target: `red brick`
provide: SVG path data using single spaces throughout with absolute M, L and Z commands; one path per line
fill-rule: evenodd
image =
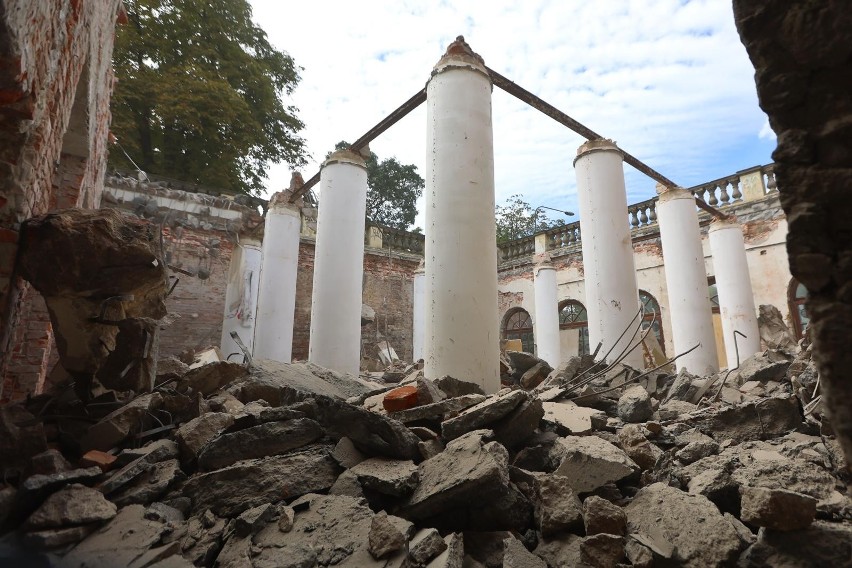
M 79 465 L 81 467 L 87 467 L 98 466 L 104 473 L 112 469 L 117 458 L 114 456 L 105 452 L 97 450 L 90 450 L 80 458 Z
M 386 411 L 393 412 L 409 409 L 418 405 L 418 395 L 416 386 L 404 386 L 392 390 L 386 394 L 383 400 L 383 406 Z

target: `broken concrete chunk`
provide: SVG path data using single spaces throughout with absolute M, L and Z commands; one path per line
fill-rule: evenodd
M 439 418 L 446 414 L 460 411 L 475 405 L 485 400 L 486 396 L 477 394 L 472 394 L 446 399 L 441 401 L 414 407 L 408 409 L 390 413 L 389 417 L 404 423 L 433 418 Z
M 445 421 L 441 423 L 442 433 L 445 440 L 451 440 L 457 438 L 463 434 L 488 425 L 506 416 L 524 401 L 528 399 L 528 395 L 524 391 L 517 390 L 503 392 L 491 397 L 480 403 L 465 410 L 456 417 Z
M 391 553 L 406 548 L 409 534 L 414 524 L 400 518 L 387 515 L 384 511 L 380 511 L 372 518 L 368 537 L 370 554 L 377 559 L 383 558 Z
M 653 552 L 647 547 L 640 543 L 635 539 L 631 537 L 626 540 L 625 545 L 625 556 L 634 568 L 652 568 L 654 560 Z
M 409 558 L 417 565 L 424 565 L 447 549 L 447 544 L 436 529 L 432 528 L 424 528 L 415 533 L 409 544 Z
M 680 415 L 692 412 L 698 409 L 698 406 L 689 402 L 674 399 L 676 400 L 670 400 L 661 404 L 658 410 L 659 416 L 661 421 L 677 420 Z
M 625 558 L 625 539 L 621 536 L 601 533 L 583 538 L 580 544 L 580 558 L 583 566 L 605 567 L 616 566 Z
M 513 537 L 509 537 L 504 540 L 503 562 L 502 566 L 505 568 L 547 568 L 547 563 L 539 557 L 528 551 L 520 541 Z
M 453 398 L 472 394 L 485 395 L 485 393 L 479 384 L 457 379 L 450 376 L 444 376 L 434 381 L 437 387 L 447 395 L 447 397 Z
M 739 367 L 733 372 L 729 382 L 737 386 L 741 386 L 748 382 L 753 381 L 764 383 L 768 381 L 782 381 L 791 363 L 790 357 L 783 353 L 772 350 L 756 353 L 741 363 Z
M 190 370 L 178 380 L 177 391 L 182 392 L 199 392 L 205 396 L 212 394 L 228 384 L 246 377 L 248 373 L 245 367 L 239 364 L 226 361 L 217 361 Z
M 618 400 L 618 417 L 625 422 L 630 423 L 639 423 L 647 421 L 651 419 L 653 415 L 653 410 L 650 398 L 647 391 L 643 386 L 635 385 L 626 389 L 624 393 Z
M 347 470 L 340 474 L 329 489 L 329 495 L 339 495 L 357 498 L 366 498 L 363 489 L 356 476 L 351 471 Z
M 179 428 L 175 433 L 175 438 L 179 445 L 182 460 L 186 463 L 195 462 L 201 449 L 222 432 L 234 423 L 234 415 L 221 412 L 209 412 L 191 420 Z
M 416 386 L 418 393 L 417 399 L 419 404 L 422 405 L 439 402 L 447 398 L 447 396 L 432 380 L 418 377 L 416 381 Z
M 784 531 L 800 530 L 805 529 L 812 523 L 816 514 L 817 504 L 817 499 L 808 495 L 780 488 L 771 489 L 762 487 L 742 486 L 739 491 L 742 497 L 741 506 L 741 519 L 746 523 L 775 530 Z
M 583 518 L 586 535 L 592 535 L 602 533 L 622 536 L 626 534 L 627 516 L 622 508 L 600 497 L 594 495 L 586 498 L 583 504 Z
M 351 440 L 346 437 L 342 437 L 336 445 L 331 455 L 342 467 L 349 469 L 368 458 L 356 448 Z
M 25 532 L 21 536 L 22 543 L 26 546 L 35 549 L 50 549 L 57 548 L 82 541 L 84 539 L 98 528 L 98 523 L 92 523 L 87 525 L 81 526 Z
M 418 484 L 418 468 L 411 460 L 396 460 L 385 458 L 372 458 L 363 461 L 348 470 L 355 475 L 362 487 L 387 495 L 400 497 L 410 494 Z
M 731 439 L 736 444 L 752 440 L 770 439 L 781 436 L 800 427 L 803 419 L 796 396 L 786 395 L 777 397 L 771 397 L 725 409 L 711 415 L 701 422 L 706 425 L 702 429 L 711 433 L 714 439 L 720 441 Z
M 638 472 L 639 468 L 624 452 L 612 444 L 595 436 L 582 437 L 571 436 L 558 439 L 565 451 L 565 456 L 555 473 L 569 478 L 576 493 L 583 493 L 590 492 L 608 483 L 618 481 Z
M 452 533 L 443 538 L 447 546 L 446 549 L 428 564 L 426 568 L 462 568 L 464 561 L 464 543 L 463 534 L 459 533 Z
M 697 568 L 708 566 L 730 566 L 736 559 L 743 546 L 737 532 L 711 501 L 700 495 L 691 495 L 662 483 L 656 483 L 640 489 L 631 503 L 624 508 L 628 518 L 628 530 L 631 535 L 640 536 L 642 544 L 659 543 L 651 548 L 667 547 L 671 552 L 661 551 L 663 556 L 672 558 L 678 565 Z
M 536 399 L 522 401 L 518 406 L 505 417 L 490 425 L 494 432 L 496 441 L 508 448 L 514 449 L 522 445 L 534 432 L 539 425 L 544 413 L 541 400 Z
M 153 464 L 143 472 L 129 484 L 110 494 L 109 499 L 121 507 L 131 504 L 140 504 L 147 505 L 155 501 L 167 492 L 170 487 L 186 478 L 186 476 L 180 468 L 178 460 L 172 459 Z
M 142 448 L 143 454 L 139 457 L 116 472 L 100 486 L 100 490 L 106 495 L 112 493 L 149 470 L 155 463 L 178 457 L 178 446 L 173 440 L 163 439 L 154 442 Z
M 69 525 L 80 525 L 108 520 L 114 517 L 117 512 L 117 507 L 112 503 L 106 500 L 101 492 L 79 484 L 72 484 L 52 495 L 28 518 L 24 525 L 25 530 L 41 530 L 51 528 L 65 527 Z
M 84 451 L 92 449 L 104 451 L 109 450 L 124 440 L 132 433 L 138 431 L 145 415 L 161 407 L 163 403 L 162 396 L 156 392 L 139 396 L 129 403 L 111 413 L 89 428 L 86 435 L 79 443 Z
M 712 440 L 710 441 L 697 441 L 691 442 L 675 454 L 675 457 L 681 462 L 685 464 L 690 464 L 701 459 L 718 453 L 720 448 L 719 444 Z
M 557 402 L 543 402 L 544 415 L 542 420 L 566 429 L 567 433 L 578 435 L 590 433 L 593 429 L 592 417 L 597 417 L 605 422 L 606 414 L 602 411 L 596 409 L 577 406 L 573 401 L 561 401 Z
M 445 448 L 443 442 L 439 439 L 436 438 L 425 441 L 421 441 L 418 445 L 418 449 L 423 460 L 429 459 L 441 453 Z
M 30 467 L 31 474 L 38 474 L 49 475 L 66 471 L 72 469 L 71 465 L 57 449 L 49 449 L 46 451 L 35 455 L 31 458 Z M 86 464 L 85 467 L 95 464 Z
M 636 424 L 628 424 L 618 432 L 618 439 L 619 443 L 629 458 L 632 460 L 644 470 L 649 470 L 653 468 L 658 460 L 663 454 L 662 450 L 648 440 L 647 435 L 651 432 L 642 425 Z
M 325 435 L 322 427 L 316 422 L 308 418 L 302 418 L 281 422 L 269 422 L 228 434 L 223 434 L 209 442 L 199 453 L 198 462 L 200 469 L 207 471 L 223 468 L 242 460 L 258 458 L 285 453 L 311 443 Z
M 542 538 L 533 552 L 537 556 L 546 561 L 548 567 L 578 567 L 584 565 L 580 558 L 580 545 L 583 539 L 576 535 L 568 533 L 564 533 L 547 539 Z
M 159 521 L 165 523 L 172 523 L 176 524 L 185 521 L 185 516 L 183 512 L 176 508 L 161 502 L 154 502 L 145 510 L 144 517 L 146 519 Z
M 287 533 L 292 529 L 295 518 L 295 510 L 291 507 L 283 505 L 278 508 L 279 517 L 278 522 L 278 527 L 281 532 Z
M 553 474 L 537 475 L 537 498 L 535 515 L 538 528 L 543 536 L 550 536 L 565 531 L 579 532 L 583 527 L 582 504 L 572 488 L 571 480 L 560 475 Z
M 226 468 L 194 476 L 185 483 L 183 493 L 192 499 L 193 511 L 211 510 L 217 515 L 230 517 L 235 516 L 247 509 L 264 503 L 280 501 L 315 491 L 323 491 L 331 488 L 341 469 L 330 455 L 329 448 L 321 447 L 291 454 L 239 462 Z
M 663 402 L 665 403 L 673 400 L 677 400 L 691 402 L 699 388 L 696 377 L 692 375 L 685 369 L 681 369 L 677 375 L 674 381 L 669 388 L 668 393 Z
M 543 382 L 553 370 L 547 362 L 540 360 L 534 365 L 522 374 L 519 381 L 521 385 L 524 389 L 531 390 L 533 389 Z
M 236 534 L 240 537 L 245 537 L 254 534 L 266 525 L 274 516 L 276 509 L 272 504 L 268 503 L 246 510 L 236 518 L 235 527 Z
M 759 531 L 757 542 L 742 555 L 743 565 L 763 568 L 786 567 L 830 567 L 850 565 L 850 542 L 852 542 L 852 527 L 847 523 L 819 521 L 813 522 L 808 528 L 798 531 L 776 531 L 764 528 Z
M 86 468 L 81 468 L 49 475 L 35 475 L 28 477 L 19 488 L 19 496 L 22 502 L 36 504 L 41 502 L 49 495 L 70 483 L 93 484 L 102 477 L 102 471 L 97 466 Z

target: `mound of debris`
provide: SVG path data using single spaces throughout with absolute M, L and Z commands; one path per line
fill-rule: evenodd
M 589 357 L 575 358 L 554 369 L 529 354 L 509 352 L 504 359 L 504 389 L 492 396 L 455 377 L 426 380 L 416 366 L 395 365 L 393 372 L 350 377 L 306 363 L 251 362 L 249 366 L 220 361 L 190 369 L 173 363 L 160 365 L 154 390 L 144 394 L 106 390 L 82 402 L 71 387 L 0 409 L 0 459 L 5 481 L 0 487 L 0 564 L 75 567 L 305 567 L 322 566 L 393 567 L 836 566 L 852 566 L 852 501 L 848 498 L 849 470 L 820 407 L 818 376 L 806 348 L 793 358 L 784 351 L 758 353 L 735 370 L 710 377 L 638 371 L 620 364 L 604 365 Z

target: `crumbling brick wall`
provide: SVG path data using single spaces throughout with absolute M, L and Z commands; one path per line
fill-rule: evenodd
M 116 17 L 120 8 L 120 0 L 81 2 L 74 0 L 6 0 L 0 6 L 0 189 L 0 333 L 0 376 L 4 376 L 27 287 L 14 273 L 20 223 L 30 217 L 48 212 L 54 204 L 71 203 L 88 207 L 98 207 L 107 155 L 107 140 L 110 117 L 109 104 L 113 83 L 111 61 Z M 84 128 L 72 148 L 66 133 L 74 112 Z M 53 182 L 57 164 L 60 170 L 77 170 L 81 175 L 73 175 L 73 188 L 65 188 L 62 181 Z M 67 163 L 63 150 L 85 159 L 85 165 Z

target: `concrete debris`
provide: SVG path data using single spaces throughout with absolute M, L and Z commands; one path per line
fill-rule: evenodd
M 851 478 L 826 416 L 816 410 L 816 373 L 806 347 L 792 357 L 776 349 L 757 354 L 728 376 L 698 377 L 660 373 L 637 385 L 636 371 L 621 364 L 608 368 L 587 358 L 574 358 L 543 375 L 544 363 L 529 354 L 508 352 L 504 359 L 504 390 L 487 396 L 476 385 L 448 377 L 427 381 L 416 367 L 397 362 L 394 380 L 384 381 L 379 373 L 351 377 L 302 363 L 255 362 L 250 368 L 217 361 L 187 369 L 173 364 L 154 392 L 139 394 L 104 391 L 89 402 L 69 392 L 0 408 L 0 450 L 5 483 L 0 486 L 0 521 L 14 546 L 51 554 L 65 566 L 208 567 L 337 566 L 417 568 L 603 566 L 845 565 L 852 533 L 852 499 L 842 493 Z M 382 406 L 395 389 L 406 389 L 407 407 L 389 412 Z
M 785 323 L 782 315 L 779 309 L 772 305 L 759 305 L 758 323 L 761 342 L 769 349 L 776 349 L 793 352 L 796 348 L 796 340 L 792 332 Z

